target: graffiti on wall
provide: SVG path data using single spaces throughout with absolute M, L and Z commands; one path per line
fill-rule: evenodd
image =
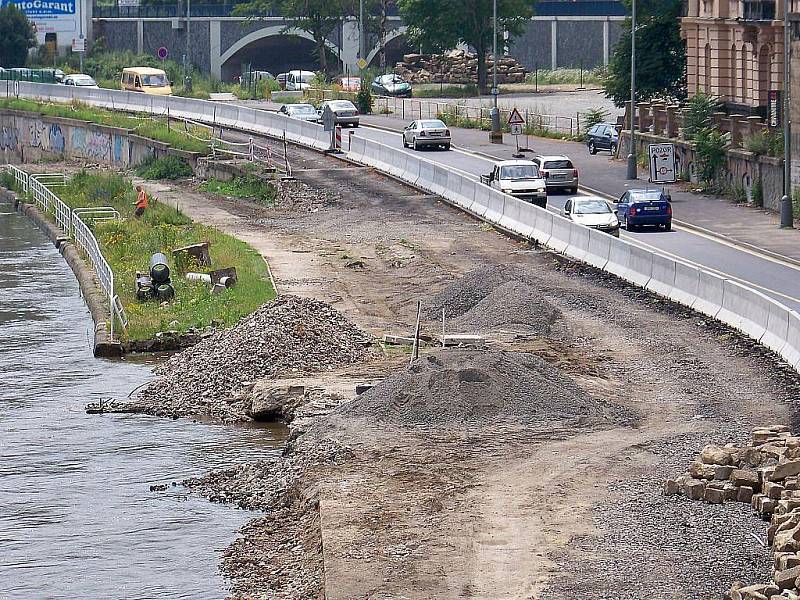
M 0 150 L 17 150 L 18 146 L 18 137 L 17 130 L 12 127 L 3 127 L 0 131 Z
M 94 131 L 86 131 L 84 128 L 72 128 L 71 145 L 73 152 L 86 158 L 90 158 L 103 161 L 111 161 L 112 157 L 112 135 Z
M 113 159 L 115 163 L 120 163 L 122 160 L 123 136 L 119 135 L 114 135 Z
M 48 143 L 51 152 L 63 153 L 65 149 L 65 138 L 60 125 L 58 124 L 51 124 L 49 128 L 48 137 Z

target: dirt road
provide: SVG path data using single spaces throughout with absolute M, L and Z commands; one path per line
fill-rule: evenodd
M 755 517 L 724 506 L 697 505 L 685 509 L 680 500 L 659 496 L 662 478 L 681 472 L 693 453 L 712 440 L 721 443 L 744 439 L 752 426 L 792 420 L 798 377 L 759 347 L 693 313 L 661 301 L 647 293 L 501 235 L 432 197 L 410 190 L 374 172 L 300 150 L 292 150 L 297 178 L 315 188 L 336 192 L 337 198 L 315 212 L 288 211 L 206 196 L 181 185 L 147 185 L 163 201 L 177 203 L 189 215 L 252 243 L 269 261 L 279 290 L 326 300 L 373 334 L 410 333 L 418 299 L 430 305 L 432 296 L 477 267 L 520 266 L 532 288 L 558 310 L 558 324 L 549 335 L 527 334 L 501 325 L 487 331 L 491 351 L 535 354 L 560 370 L 592 398 L 636 414 L 630 422 L 560 419 L 560 394 L 542 385 L 544 398 L 552 398 L 552 413 L 546 429 L 508 415 L 486 415 L 476 423 L 425 427 L 414 423 L 394 423 L 367 411 L 357 418 L 337 411 L 312 423 L 292 441 L 291 456 L 304 466 L 302 487 L 319 500 L 318 545 L 303 543 L 307 553 L 322 551 L 325 599 L 424 598 L 546 599 L 580 594 L 598 598 L 705 598 L 720 596 L 733 580 L 757 581 L 768 576 L 766 553 L 750 534 L 763 527 Z M 252 586 L 237 584 L 243 598 L 300 598 L 291 585 Z M 449 404 L 446 395 L 434 399 L 445 413 Z

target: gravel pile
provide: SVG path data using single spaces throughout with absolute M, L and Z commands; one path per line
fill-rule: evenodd
M 532 354 L 466 349 L 442 350 L 416 361 L 409 367 L 385 379 L 350 403 L 333 412 L 341 415 L 359 417 L 402 426 L 486 426 L 499 422 L 521 424 L 543 431 L 552 428 L 587 428 L 601 425 L 633 423 L 637 418 L 631 411 L 621 406 L 591 397 L 572 380 L 557 369 Z
M 277 194 L 274 205 L 275 208 L 295 212 L 316 212 L 321 209 L 339 202 L 341 198 L 338 194 L 330 191 L 314 189 L 303 182 L 292 179 L 277 181 Z
M 366 360 L 372 355 L 369 346 L 372 337 L 358 328 L 332 307 L 319 301 L 291 296 L 283 296 L 265 305 L 233 327 L 220 332 L 171 358 L 156 369 L 159 378 L 142 391 L 136 400 L 142 412 L 163 416 L 207 415 L 223 420 L 244 419 L 236 404 L 237 391 L 245 388 L 257 379 L 287 373 L 328 371 L 341 366 Z

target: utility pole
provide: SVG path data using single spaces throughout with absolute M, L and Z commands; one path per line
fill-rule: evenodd
M 80 8 L 79 27 L 79 39 L 81 44 L 79 54 L 79 72 L 83 74 L 83 68 L 85 48 L 84 29 L 83 30 L 84 22 L 84 3 L 88 0 L 79 0 L 78 4 Z
M 791 125 L 790 94 L 791 72 L 790 66 L 791 54 L 791 33 L 789 15 L 789 0 L 784 0 L 784 54 L 783 117 L 784 151 L 784 193 L 781 199 L 781 213 L 780 228 L 793 228 L 792 190 L 791 181 Z
M 360 0 L 359 3 L 359 58 L 366 61 L 365 50 L 365 37 L 364 14 L 364 0 Z M 361 70 L 363 75 L 363 67 Z
M 493 106 L 490 112 L 491 116 L 491 124 L 490 141 L 493 143 L 503 143 L 498 104 L 498 99 L 497 64 L 497 0 L 493 0 L 493 72 L 492 76 L 493 80 L 492 90 L 493 102 Z
M 636 126 L 636 93 L 635 82 L 636 60 L 635 40 L 636 20 L 636 0 L 632 0 L 631 29 L 631 96 L 630 119 L 630 148 L 627 160 L 627 174 L 626 179 L 631 180 L 637 180 L 637 175 L 636 140 L 635 136 Z
M 185 77 L 184 86 L 187 91 L 191 91 L 192 87 L 191 74 L 191 42 L 190 38 L 191 32 L 191 0 L 186 0 L 186 47 L 185 54 L 186 58 Z

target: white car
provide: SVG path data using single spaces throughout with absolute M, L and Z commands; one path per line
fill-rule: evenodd
M 511 160 L 496 163 L 491 172 L 480 176 L 481 183 L 525 201 L 536 205 L 542 208 L 546 208 L 547 199 L 546 182 L 540 173 L 539 168 L 534 162 L 526 160 Z
M 98 88 L 96 81 L 91 76 L 83 74 L 71 74 L 73 75 L 68 75 L 63 78 L 62 83 L 65 85 L 88 88 Z
M 616 214 L 605 199 L 595 196 L 578 196 L 567 200 L 563 210 L 564 216 L 576 223 L 608 233 L 619 238 L 620 230 L 620 224 Z
M 282 105 L 278 112 L 284 114 L 294 119 L 302 120 L 314 122 L 318 121 L 318 113 L 312 104 L 290 104 L 286 105 Z
M 407 147 L 411 146 L 416 150 L 426 146 L 434 146 L 449 150 L 451 145 L 451 134 L 445 123 L 439 119 L 415 120 L 403 130 L 403 146 Z
M 322 122 L 326 106 L 331 108 L 329 109 L 333 112 L 335 124 L 343 126 L 358 127 L 360 122 L 358 110 L 354 104 L 347 100 L 330 100 L 322 103 L 318 111 L 319 121 Z
M 310 88 L 310 84 L 317 74 L 311 71 L 293 70 L 286 73 L 285 88 L 288 91 L 302 91 Z

